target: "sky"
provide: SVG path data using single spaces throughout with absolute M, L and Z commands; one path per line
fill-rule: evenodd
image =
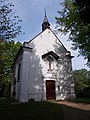
M 22 31 L 26 33 L 22 35 L 21 35 L 16 38 L 15 37 L 15 41 L 19 41 L 23 43 L 23 42 L 27 41 L 27 42 L 37 35 L 37 34 L 41 32 L 41 26 L 44 18 L 45 10 L 46 8 L 47 13 L 47 17 L 51 26 L 51 29 L 54 30 L 55 30 L 56 22 L 55 17 L 58 17 L 59 16 L 57 12 L 57 11 L 61 11 L 63 7 L 61 7 L 63 6 L 59 4 L 65 0 L 9 0 L 10 2 L 14 4 L 14 5 L 13 11 L 15 11 L 15 15 L 18 15 L 21 20 L 24 21 L 20 24 L 22 27 Z M 72 60 L 72 62 L 73 70 L 80 69 L 84 69 L 82 68 L 89 70 L 89 68 L 84 64 L 86 64 L 86 60 L 83 59 L 85 58 L 81 57 L 83 56 L 77 57 L 78 55 L 78 51 L 75 51 L 71 50 L 72 44 L 71 46 L 71 42 L 67 41 L 68 37 L 68 35 L 65 35 L 67 36 L 60 34 L 62 33 L 57 33 L 57 35 L 60 40 L 67 49 L 67 50 L 71 51 L 71 55 L 75 57 Z

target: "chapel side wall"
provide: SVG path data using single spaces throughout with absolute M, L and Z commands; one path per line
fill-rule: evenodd
M 18 58 L 17 58 L 16 62 L 13 67 L 12 72 L 12 76 L 11 89 L 11 98 L 15 100 L 19 100 L 18 101 L 20 100 L 21 88 L 21 84 L 22 78 L 21 80 L 22 72 L 22 54 L 19 54 Z M 20 75 L 20 79 L 18 82 L 18 67 L 20 63 L 21 65 Z M 14 92 L 14 93 L 13 94 L 13 92 Z
M 29 85 L 29 81 L 30 69 L 30 51 L 24 50 L 23 52 L 22 61 L 23 65 L 22 63 L 22 76 L 21 87 L 21 91 L 20 102 L 27 102 L 29 100 L 28 95 L 29 87 L 28 89 Z

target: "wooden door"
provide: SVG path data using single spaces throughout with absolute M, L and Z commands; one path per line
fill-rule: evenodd
M 48 100 L 52 100 L 56 98 L 55 89 L 55 81 L 49 80 L 47 80 L 46 83 L 46 99 Z

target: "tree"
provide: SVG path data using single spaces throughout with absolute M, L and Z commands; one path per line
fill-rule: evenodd
M 75 82 L 75 86 L 76 96 L 79 97 L 90 97 L 90 71 L 87 71 L 86 69 L 83 69 L 79 70 L 74 70 L 73 73 L 73 77 Z
M 10 40 L 14 38 L 18 35 L 22 33 L 21 28 L 21 26 L 19 26 L 19 23 L 22 22 L 19 18 L 18 16 L 14 15 L 15 14 L 12 9 L 13 6 L 14 8 L 14 5 L 13 4 L 8 2 L 8 0 L 0 0 L 0 38 L 6 40 Z
M 14 59 L 21 45 L 21 43 L 20 42 L 16 42 L 16 43 L 13 41 L 7 41 L 9 42 L 4 41 L 0 41 L 1 42 L 0 47 L 2 52 L 0 52 L 1 53 L 2 53 L 0 56 L 0 85 L 2 86 L 0 86 L 2 89 L 2 95 L 7 96 L 8 96 L 9 82 L 10 84 L 11 76 L 11 67 Z
M 3 60 L 3 56 L 4 54 L 3 53 L 4 47 L 2 42 L 4 41 L 1 39 L 0 40 L 0 95 L 1 97 L 3 93 L 2 92 L 3 86 L 2 88 L 2 83 L 4 78 L 3 73 L 4 75 L 3 71 L 4 73 L 3 69 L 4 67 Z
M 84 56 L 85 59 L 87 59 L 87 64 L 89 68 L 90 66 L 90 24 L 85 24 L 81 18 L 80 15 L 80 11 L 79 13 L 78 7 L 74 1 L 75 0 L 66 0 L 62 3 L 63 7 L 63 8 L 61 12 L 59 10 L 58 12 L 60 16 L 61 17 L 56 17 L 56 22 L 58 27 L 58 31 L 63 32 L 65 34 L 69 33 L 69 40 L 70 40 L 74 43 L 71 45 L 73 45 L 72 49 L 74 50 L 79 49 L 79 55 L 80 55 Z
M 2 95 L 7 95 L 8 84 L 11 78 L 10 79 L 11 75 L 11 67 L 13 60 L 15 57 L 19 48 L 21 45 L 21 43 L 19 42 L 15 43 L 14 41 L 11 40 L 14 38 L 18 35 L 22 34 L 21 27 L 19 24 L 23 21 L 21 20 L 20 20 L 18 16 L 16 16 L 12 9 L 13 9 L 14 5 L 11 3 L 9 3 L 9 0 L 0 0 L 0 90 Z
M 90 16 L 89 18 L 90 12 L 90 1 L 88 0 L 75 0 L 76 5 L 78 6 L 78 10 L 80 15 L 80 17 L 84 22 L 86 24 L 90 24 Z

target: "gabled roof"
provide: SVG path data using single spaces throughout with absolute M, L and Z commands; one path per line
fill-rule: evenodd
M 43 31 L 41 32 L 34 37 L 30 40 L 27 42 L 25 42 L 22 44 L 25 45 L 25 43 L 27 43 L 28 44 L 41 34 L 45 31 Z
M 33 38 L 29 41 L 27 42 L 24 42 L 24 46 L 25 44 L 26 43 L 28 44 L 35 39 L 37 37 L 47 30 L 47 29 L 51 31 L 54 35 L 64 48 L 67 52 L 68 52 L 68 51 L 61 41 L 60 40 L 52 30 L 47 28 L 45 31 L 43 31 L 38 34 Z
M 42 59 L 43 59 L 49 56 L 50 55 L 51 55 L 57 60 L 60 58 L 57 54 L 52 51 L 51 51 L 47 53 L 43 55 L 42 54 Z

